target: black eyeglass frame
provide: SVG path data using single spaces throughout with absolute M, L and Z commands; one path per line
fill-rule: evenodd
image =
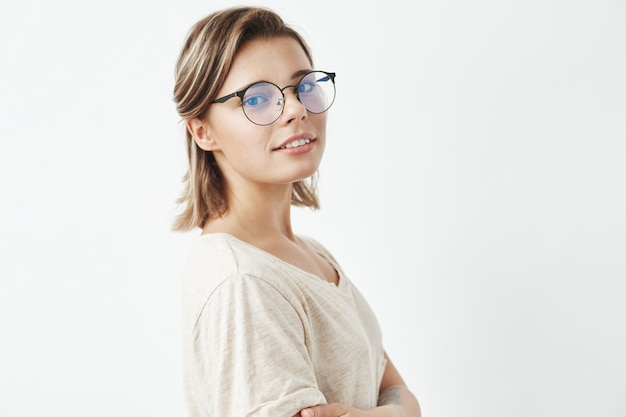
M 320 72 L 326 74 L 330 79 L 333 84 L 333 87 L 336 92 L 335 78 L 337 73 L 318 70 L 311 70 L 302 75 L 298 82 L 294 85 L 288 85 L 282 88 L 272 82 L 266 81 L 258 81 L 249 85 L 243 89 L 219 98 L 212 101 L 210 104 L 223 103 L 235 97 L 239 97 L 242 102 L 246 92 L 250 88 L 258 84 L 263 83 L 274 85 L 282 93 L 283 97 L 282 107 L 276 118 L 270 122 L 265 124 L 260 124 L 251 120 L 245 112 L 245 109 L 243 112 L 247 119 L 254 124 L 262 126 L 270 125 L 280 118 L 284 109 L 284 90 L 291 88 L 296 88 L 296 96 L 300 102 L 304 105 L 308 112 L 315 114 L 320 114 L 326 112 L 331 107 L 334 102 L 336 94 L 333 96 L 333 100 L 323 112 L 314 112 L 309 110 L 301 100 L 297 88 L 304 79 L 306 77 L 312 73 Z

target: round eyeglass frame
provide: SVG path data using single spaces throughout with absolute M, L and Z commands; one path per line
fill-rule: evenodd
M 247 119 L 254 124 L 261 126 L 266 126 L 274 123 L 280 118 L 284 111 L 285 99 L 284 90 L 290 88 L 294 88 L 299 102 L 305 107 L 308 112 L 315 114 L 320 114 L 326 112 L 331 107 L 335 100 L 336 94 L 336 88 L 335 81 L 336 73 L 317 70 L 312 70 L 303 74 L 299 81 L 294 85 L 288 85 L 282 88 L 272 82 L 264 81 L 258 81 L 249 85 L 243 89 L 216 99 L 211 102 L 210 104 L 223 103 L 233 98 L 238 97 L 243 102 L 247 90 L 259 84 L 269 84 L 274 86 L 282 93 L 281 109 L 278 113 L 275 119 L 267 123 L 258 123 L 254 121 L 247 115 L 243 106 L 242 105 L 242 110 Z M 306 77 L 313 73 L 323 73 L 331 80 L 333 87 L 333 96 L 332 100 L 323 111 L 315 112 L 308 109 L 306 105 L 301 101 L 298 87 Z

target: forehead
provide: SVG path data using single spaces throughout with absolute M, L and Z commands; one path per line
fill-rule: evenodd
M 296 73 L 313 68 L 305 51 L 298 41 L 291 37 L 275 37 L 270 39 L 257 38 L 246 43 L 236 54 L 222 90 L 227 90 L 241 88 L 259 80 L 270 81 L 280 85 L 293 81 Z

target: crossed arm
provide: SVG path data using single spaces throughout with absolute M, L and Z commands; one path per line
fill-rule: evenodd
M 387 363 L 381 384 L 378 405 L 377 407 L 367 410 L 361 410 L 337 403 L 317 405 L 302 410 L 296 417 L 421 417 L 421 413 L 419 404 L 416 398 L 407 388 L 399 373 L 386 354 Z

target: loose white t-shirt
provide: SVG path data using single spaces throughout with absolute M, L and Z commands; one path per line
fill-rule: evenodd
M 310 239 L 306 239 L 337 271 L 339 278 L 337 285 L 302 270 L 226 233 L 201 235 L 193 244 L 183 278 L 183 348 L 185 393 L 191 417 L 241 417 L 248 416 L 291 417 L 305 407 L 323 403 L 338 402 L 361 409 L 368 409 L 376 406 L 385 363 L 380 329 L 374 314 L 364 298 L 348 279 L 332 256 L 322 246 Z

